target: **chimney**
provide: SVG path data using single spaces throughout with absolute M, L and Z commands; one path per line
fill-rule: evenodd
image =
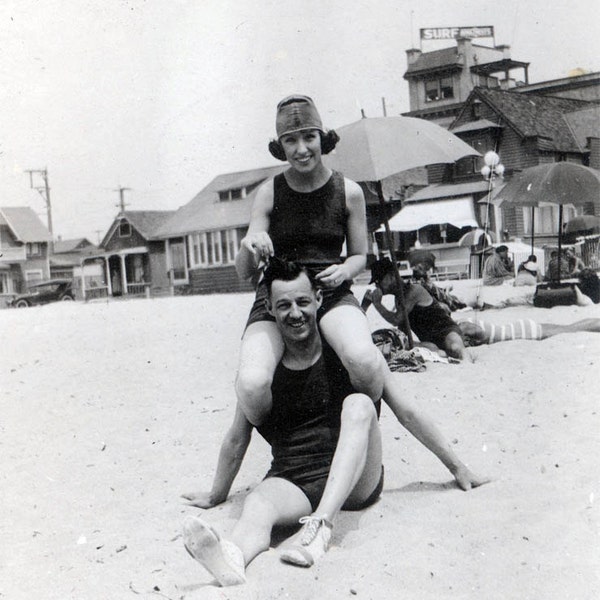
M 510 59 L 511 57 L 510 49 L 510 45 L 499 45 L 495 46 L 495 50 L 502 51 L 504 60 L 505 59 Z
M 421 56 L 422 52 L 420 49 L 408 49 L 410 50 L 406 50 L 407 57 L 407 61 L 408 65 L 414 64 L 418 59 Z

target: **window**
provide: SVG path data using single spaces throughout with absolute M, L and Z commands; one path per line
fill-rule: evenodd
M 534 209 L 534 228 L 533 232 L 537 234 L 557 234 L 559 225 L 559 206 L 545 206 Z M 532 234 L 531 211 L 531 207 L 523 207 L 523 213 L 524 233 Z M 563 222 L 567 222 L 576 215 L 576 211 L 573 207 L 563 206 Z
M 247 193 L 247 189 L 243 187 L 241 188 L 235 188 L 227 190 L 223 190 L 218 192 L 220 201 L 227 201 L 240 199 L 246 197 Z
M 42 280 L 43 276 L 42 270 L 29 270 L 25 272 L 25 280 L 27 285 L 30 285 L 34 283 Z
M 439 100 L 454 98 L 453 84 L 452 77 L 442 77 L 440 78 L 425 81 L 425 96 L 426 102 L 438 101 Z
M 189 237 L 189 244 L 190 258 L 192 267 L 203 267 L 224 264 L 233 264 L 241 246 L 241 241 L 248 231 L 246 227 L 194 234 Z
M 35 243 L 27 243 L 26 246 L 26 252 L 27 256 L 39 256 L 42 254 L 41 249 L 41 244 L 39 243 L 33 242 Z
M 119 225 L 119 237 L 130 237 L 131 235 L 131 225 L 126 221 L 121 221 Z
M 0 273 L 0 294 L 7 294 L 12 293 L 12 282 L 10 278 L 8 273 Z

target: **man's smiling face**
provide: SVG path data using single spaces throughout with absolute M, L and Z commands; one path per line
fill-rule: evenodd
M 317 333 L 317 312 L 321 304 L 321 292 L 313 288 L 309 279 L 305 273 L 301 273 L 294 281 L 274 280 L 272 284 L 270 300 L 267 305 L 270 313 L 274 316 L 283 337 L 284 341 L 298 342 L 307 340 Z

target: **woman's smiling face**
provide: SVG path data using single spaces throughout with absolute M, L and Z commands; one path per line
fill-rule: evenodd
M 307 129 L 296 132 L 285 134 L 279 139 L 288 161 L 293 168 L 300 172 L 310 172 L 321 163 L 321 139 L 319 130 L 315 129 Z

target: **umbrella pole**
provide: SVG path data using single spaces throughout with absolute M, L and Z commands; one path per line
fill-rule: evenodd
M 531 253 L 533 256 L 534 252 L 534 226 L 535 208 L 533 205 L 531 208 Z
M 562 244 L 562 234 L 563 212 L 563 206 L 561 203 L 559 206 L 559 221 L 558 244 L 558 260 L 557 264 L 558 276 L 558 282 L 560 285 L 561 277 L 561 266 Z
M 394 269 L 393 270 L 400 300 L 402 316 L 406 334 L 408 339 L 409 349 L 413 348 L 414 344 L 404 297 L 404 292 L 403 283 L 397 267 L 396 255 L 393 246 L 393 240 L 387 215 L 381 181 L 377 181 L 376 186 L 381 212 L 384 223 L 386 244 L 390 253 Z

